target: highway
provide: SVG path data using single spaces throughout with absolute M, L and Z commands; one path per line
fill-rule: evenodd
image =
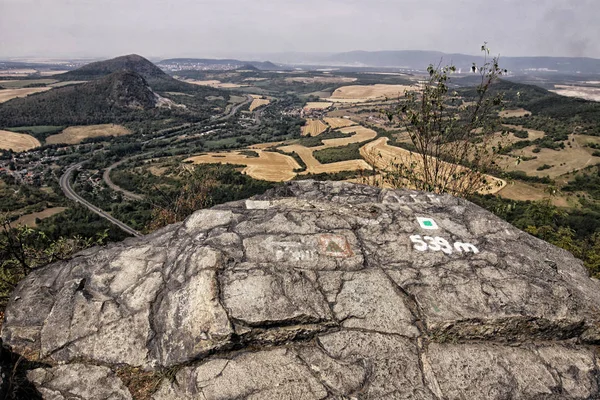
M 59 182 L 61 189 L 68 198 L 83 205 L 93 212 L 104 218 L 124 231 L 136 237 L 141 237 L 142 234 L 120 221 L 116 219 L 101 209 L 95 206 L 76 193 L 71 187 L 70 180 L 74 170 L 75 170 L 82 166 L 85 163 L 83 162 L 70 166 L 60 178 Z
M 234 106 L 230 111 L 230 112 L 223 116 L 217 118 L 213 121 L 221 121 L 226 120 L 230 118 L 235 115 L 240 108 L 250 103 L 254 100 L 252 96 L 246 94 L 247 100 Z

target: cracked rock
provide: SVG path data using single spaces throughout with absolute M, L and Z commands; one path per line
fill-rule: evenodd
M 163 379 L 153 399 L 530 399 L 600 399 L 598 362 L 593 347 L 600 343 L 600 283 L 589 277 L 581 262 L 566 252 L 522 232 L 480 208 L 462 199 L 406 190 L 387 190 L 341 182 L 290 182 L 251 200 L 235 202 L 196 212 L 182 223 L 173 225 L 147 236 L 81 252 L 74 259 L 35 270 L 12 293 L 2 330 L 2 340 L 16 352 L 56 367 L 30 372 L 30 378 L 46 398 L 113 398 L 91 391 L 93 385 L 119 390 L 121 384 L 110 370 L 123 364 L 149 371 L 178 371 L 174 380 Z
M 97 366 L 80 364 L 71 364 L 56 367 L 49 369 L 36 369 L 28 373 L 28 379 L 35 384 L 38 390 L 46 400 L 132 400 L 131 395 L 121 381 L 109 368 Z

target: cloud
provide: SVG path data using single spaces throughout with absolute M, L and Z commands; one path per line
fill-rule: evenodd
M 498 0 L 493 2 L 477 0 L 399 0 L 112 0 L 0 0 L 0 56 L 111 56 L 134 52 L 149 56 L 207 56 L 296 51 L 325 51 L 423 49 L 457 52 L 476 53 L 481 43 L 486 40 L 493 50 L 506 55 L 559 55 L 600 57 L 600 47 L 595 41 L 600 32 L 599 26 L 594 19 L 600 14 L 600 3 L 590 0 Z

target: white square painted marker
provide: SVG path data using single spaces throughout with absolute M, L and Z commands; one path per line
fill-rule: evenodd
M 433 219 L 424 217 L 417 217 L 417 220 L 421 228 L 428 230 L 435 230 L 439 229 L 438 225 L 437 224 Z

